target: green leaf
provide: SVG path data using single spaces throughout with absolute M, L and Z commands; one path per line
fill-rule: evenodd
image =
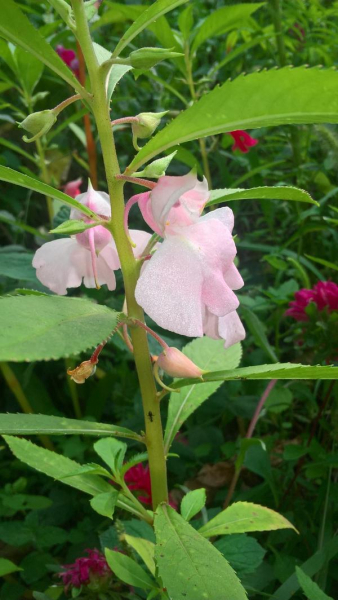
M 292 391 L 288 388 L 284 387 L 276 387 L 271 390 L 265 403 L 265 409 L 271 413 L 278 414 L 286 410 L 290 407 L 292 403 L 293 397 Z
M 278 358 L 275 353 L 268 340 L 265 331 L 265 327 L 256 314 L 246 307 L 242 305 L 241 310 L 243 316 L 245 320 L 247 327 L 252 335 L 257 346 L 263 349 L 269 359 L 276 363 L 278 362 Z
M 90 495 L 94 496 L 98 494 L 111 491 L 111 485 L 107 482 L 97 476 L 88 474 L 74 476 L 64 479 L 67 475 L 76 471 L 81 465 L 70 459 L 56 453 L 40 447 L 27 440 L 15 437 L 4 435 L 4 438 L 14 455 L 20 460 L 31 467 L 55 479 L 62 480 L 63 483 L 80 490 Z
M 83 89 L 75 76 L 34 26 L 30 22 L 20 9 L 14 0 L 6 0 L 6 10 L 2 10 L 0 24 L 0 35 L 9 41 L 29 52 L 56 73 L 76 90 L 80 91 Z
M 201 511 L 201 509 L 205 506 L 206 500 L 206 492 L 204 488 L 200 488 L 189 492 L 183 497 L 180 508 L 181 514 L 186 521 L 188 521 Z
M 312 581 L 310 577 L 303 572 L 297 565 L 296 568 L 296 572 L 298 581 L 305 595 L 308 600 L 333 600 L 333 598 L 324 593 L 316 583 Z
M 247 379 L 251 380 L 290 379 L 325 379 L 334 380 L 338 378 L 338 367 L 332 366 L 316 366 L 288 363 L 279 363 L 271 365 L 262 365 L 215 372 L 210 372 L 203 375 L 203 381 L 194 379 L 183 379 L 171 384 L 171 387 L 175 389 L 193 385 L 198 385 L 206 381 L 206 383 L 220 381 Z
M 151 163 L 145 167 L 145 169 L 139 172 L 133 173 L 133 177 L 139 177 L 158 178 L 164 176 L 169 165 L 175 156 L 178 151 L 174 151 L 174 152 L 162 158 L 156 160 Z
M 88 229 L 95 227 L 99 225 L 103 225 L 107 222 L 103 221 L 97 221 L 93 223 L 87 223 L 82 220 L 71 219 L 63 222 L 58 226 L 54 229 L 50 230 L 50 233 L 53 233 L 63 235 L 73 235 L 84 232 Z
M 338 98 L 336 92 L 338 85 L 338 73 L 334 70 L 323 70 L 319 68 L 286 67 L 282 69 L 257 72 L 247 75 L 242 75 L 233 81 L 228 81 L 202 97 L 198 102 L 184 111 L 166 127 L 154 136 L 135 157 L 128 170 L 134 171 L 158 154 L 175 145 L 208 136 L 237 130 L 289 124 L 338 123 Z
M 175 8 L 187 2 L 187 0 L 158 0 L 152 3 L 134 22 L 125 33 L 117 45 L 112 56 L 117 57 L 130 42 L 142 31 L 159 18 Z
M 153 581 L 140 565 L 139 565 L 129 557 L 119 552 L 108 549 L 106 549 L 105 552 L 106 559 L 114 574 L 123 582 L 136 587 L 144 589 L 149 589 L 157 587 Z
M 0 429 L 0 433 L 10 434 L 25 435 L 43 434 L 50 435 L 84 435 L 101 437 L 104 436 L 112 436 L 123 437 L 131 439 L 140 439 L 140 436 L 131 430 L 114 425 L 74 419 L 68 419 L 64 417 L 59 417 L 36 414 L 8 414 L 1 414 Z
M 58 200 L 65 204 L 77 209 L 82 213 L 98 221 L 99 219 L 95 213 L 66 194 L 38 180 L 18 172 L 12 169 L 0 165 L 0 181 L 4 181 L 10 183 L 29 189 Z
M 257 531 L 268 531 L 280 529 L 291 528 L 297 531 L 291 523 L 280 514 L 268 508 L 253 503 L 245 502 L 236 502 L 212 519 L 198 531 L 205 537 Z
M 160 505 L 157 509 L 154 523 L 156 538 L 155 559 L 161 579 L 168 592 L 169 597 L 177 599 L 186 598 L 190 600 L 215 600 L 219 598 L 223 600 L 248 600 L 245 591 L 232 568 L 223 556 L 206 540 L 178 514 L 170 506 Z
M 126 73 L 132 69 L 132 65 L 112 65 L 108 72 L 108 76 L 107 97 L 109 102 L 113 94 L 116 86 L 120 80 Z M 105 48 L 95 42 L 94 41 L 93 45 L 96 56 L 98 61 L 100 65 L 107 61 L 111 58 L 111 52 Z
M 100 440 L 94 444 L 94 450 L 111 469 L 115 476 L 119 474 L 122 468 L 124 458 L 127 448 L 126 444 L 112 438 L 105 438 Z
M 209 206 L 225 202 L 248 199 L 252 200 L 256 199 L 290 201 L 305 202 L 317 205 L 320 205 L 316 201 L 312 199 L 309 193 L 301 189 L 289 186 L 280 186 L 276 187 L 272 186 L 264 186 L 248 189 L 243 189 L 239 188 L 235 189 L 224 189 L 212 190 L 210 193 L 210 198 L 206 205 Z
M 154 559 L 154 550 L 155 546 L 154 543 L 146 539 L 125 534 L 124 537 L 125 541 L 138 553 L 153 576 L 155 576 L 156 569 Z
M 13 563 L 13 562 L 9 560 L 4 558 L 0 558 L 0 577 L 11 574 L 11 573 L 19 571 L 20 571 L 24 570 Z
M 32 265 L 32 261 L 34 254 L 29 252 L 14 252 L 8 251 L 6 252 L 4 247 L 4 251 L 0 255 L 1 260 L 0 263 L 0 275 L 14 279 L 24 281 L 29 281 L 37 283 L 36 272 Z
M 224 34 L 232 29 L 237 29 L 258 9 L 264 5 L 264 3 L 248 3 L 244 4 L 239 4 L 231 6 L 226 6 L 213 11 L 201 23 L 192 45 L 192 53 L 195 53 L 199 46 L 207 40 L 215 36 Z
M 190 385 L 188 389 L 182 390 L 178 393 L 172 393 L 169 401 L 168 414 L 165 433 L 165 447 L 167 453 L 174 438 L 181 426 L 192 413 L 206 400 L 216 391 L 221 384 L 214 382 L 201 385 L 196 384 L 201 380 L 190 380 Z M 187 356 L 196 364 L 201 368 L 206 370 L 218 368 L 224 365 L 234 368 L 238 367 L 242 354 L 241 344 L 237 344 L 225 350 L 223 340 L 214 340 L 207 337 L 202 337 L 194 340 L 185 346 L 182 351 Z M 180 388 L 180 383 L 176 382 L 170 386 Z
M 236 472 L 240 471 L 241 468 L 244 462 L 248 449 L 252 446 L 258 445 L 262 447 L 264 451 L 265 449 L 265 443 L 260 440 L 256 438 L 241 438 L 240 443 L 240 447 L 238 455 L 236 460 L 235 465 Z
M 107 492 L 97 495 L 90 500 L 90 504 L 94 511 L 101 515 L 112 519 L 119 494 L 118 490 L 112 490 L 109 492 Z
M 32 296 L 1 297 L 0 302 L 0 329 L 1 333 L 0 360 L 17 362 L 29 360 L 54 360 L 72 355 L 76 355 L 97 345 L 110 336 L 118 321 L 120 314 L 106 307 L 84 299 L 53 296 Z
M 333 270 L 338 271 L 338 265 L 334 263 L 332 263 L 324 259 L 319 258 L 311 256 L 307 254 L 305 254 L 306 257 L 315 262 Z
M 184 40 L 188 40 L 192 29 L 194 24 L 193 11 L 193 5 L 189 4 L 180 14 L 178 18 L 178 25 L 181 32 Z
M 229 562 L 232 567 L 240 577 L 255 572 L 262 562 L 265 554 L 265 551 L 255 538 L 248 536 L 245 534 L 234 534 L 232 535 L 224 536 L 215 542 L 215 546 Z

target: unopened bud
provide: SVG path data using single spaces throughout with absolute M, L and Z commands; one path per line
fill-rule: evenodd
M 83 384 L 89 377 L 95 373 L 97 361 L 88 360 L 83 362 L 73 370 L 69 369 L 67 370 L 67 374 L 70 375 L 71 379 L 78 384 Z
M 185 55 L 181 54 L 183 53 L 174 52 L 173 49 L 160 48 L 148 47 L 144 47 L 136 50 L 130 53 L 129 58 L 130 64 L 133 68 L 138 69 L 149 69 L 151 68 L 160 62 L 169 58 L 178 58 Z
M 150 137 L 154 132 L 159 125 L 162 117 L 166 115 L 168 111 L 165 111 L 160 113 L 140 113 L 137 117 L 138 121 L 132 123 L 132 127 L 133 135 L 138 138 L 142 139 Z
M 172 377 L 179 378 L 200 378 L 205 372 L 196 365 L 178 349 L 173 347 L 167 347 L 158 357 L 157 362 L 157 366 L 164 371 L 164 372 Z
M 46 110 L 33 113 L 27 117 L 20 123 L 18 123 L 18 127 L 24 129 L 34 136 L 28 139 L 26 135 L 23 136 L 23 140 L 28 143 L 36 140 L 49 131 L 54 124 L 56 122 L 57 118 L 53 110 Z

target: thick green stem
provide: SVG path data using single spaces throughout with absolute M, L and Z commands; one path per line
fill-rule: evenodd
M 110 229 L 113 235 L 119 255 L 124 282 L 129 316 L 144 321 L 144 313 L 135 300 L 135 289 L 138 277 L 138 266 L 133 254 L 132 249 L 123 225 L 124 219 L 124 205 L 123 190 L 124 182 L 115 178 L 120 172 L 114 141 L 108 101 L 106 95 L 105 74 L 99 66 L 94 50 L 84 9 L 83 0 L 72 0 L 73 7 L 77 28 L 77 35 L 86 63 L 90 79 L 93 98 L 93 109 L 101 145 L 112 209 L 112 218 Z M 152 371 L 152 367 L 146 332 L 141 328 L 131 329 L 135 361 L 140 384 L 145 417 L 146 441 L 152 485 L 152 496 L 154 509 L 159 503 L 168 500 L 166 469 L 166 463 L 164 454 L 163 437 L 159 403 Z M 151 420 L 147 415 L 152 413 Z

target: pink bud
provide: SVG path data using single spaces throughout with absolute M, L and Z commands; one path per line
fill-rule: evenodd
M 178 349 L 173 347 L 167 347 L 159 356 L 157 360 L 157 366 L 170 376 L 180 378 L 199 378 L 206 372 L 202 370 Z

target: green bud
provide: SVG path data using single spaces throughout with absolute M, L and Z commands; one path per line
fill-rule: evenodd
M 57 118 L 53 110 L 46 110 L 33 113 L 27 117 L 20 123 L 18 123 L 18 127 L 24 129 L 34 136 L 28 139 L 26 135 L 23 136 L 23 140 L 28 143 L 32 142 L 36 140 L 49 131 L 54 124 L 56 122 Z
M 183 56 L 183 53 L 174 52 L 170 49 L 161 48 L 145 47 L 146 48 L 141 48 L 132 52 L 129 57 L 130 64 L 133 68 L 138 69 L 149 69 L 157 64 L 162 61 L 169 58 L 177 58 Z

